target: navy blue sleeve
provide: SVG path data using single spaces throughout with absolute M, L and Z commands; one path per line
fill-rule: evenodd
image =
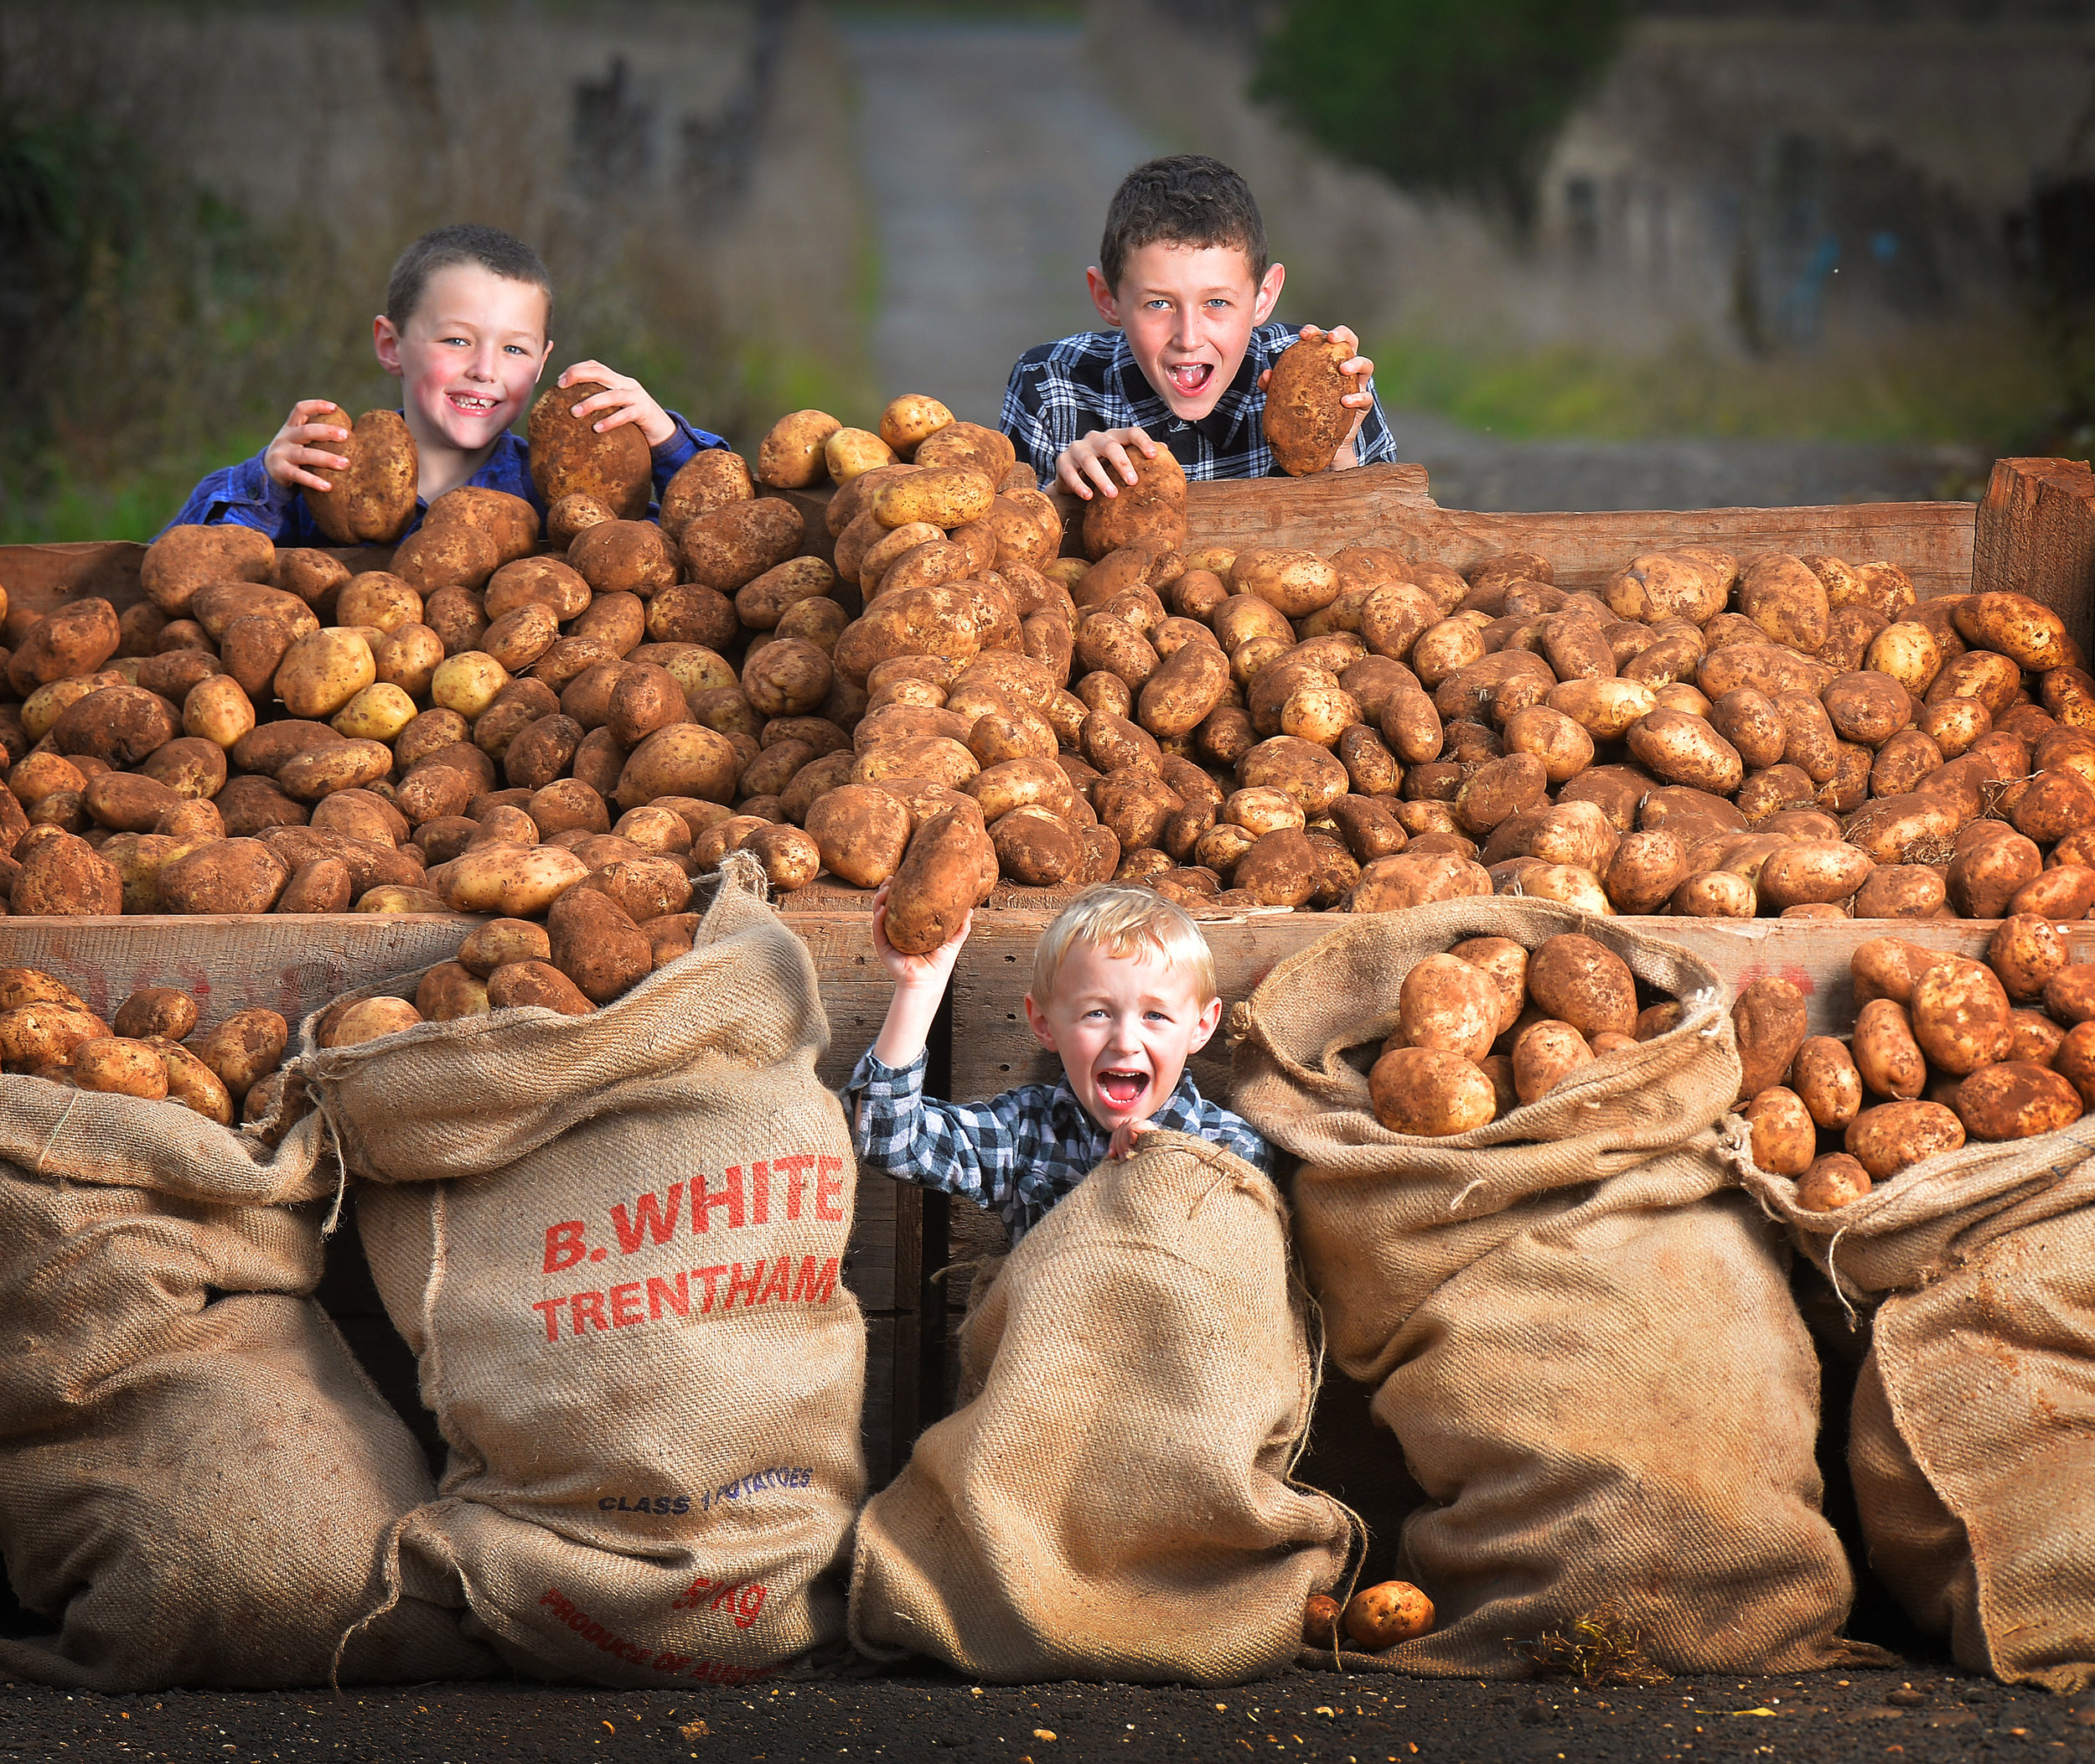
M 270 479 L 263 467 L 262 452 L 251 458 L 206 475 L 192 491 L 186 503 L 168 525 L 240 525 L 263 532 L 278 544 L 305 543 L 311 520 L 301 494 Z
M 657 502 L 674 474 L 699 452 L 727 447 L 724 437 L 698 428 L 675 411 L 665 411 L 675 427 L 672 435 L 651 450 L 654 488 Z

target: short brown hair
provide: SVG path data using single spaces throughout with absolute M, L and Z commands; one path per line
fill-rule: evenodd
M 546 328 L 550 335 L 555 298 L 548 270 L 535 250 L 507 231 L 484 225 L 460 224 L 439 228 L 422 236 L 403 251 L 391 271 L 385 315 L 402 332 L 421 304 L 431 277 L 444 268 L 474 263 L 499 277 L 538 287 L 546 294 Z
M 1182 154 L 1157 158 L 1139 166 L 1124 178 L 1110 201 L 1100 249 L 1099 267 L 1110 286 L 1117 292 L 1129 253 L 1159 241 L 1197 248 L 1234 246 L 1245 255 L 1254 284 L 1263 280 L 1270 260 L 1260 212 L 1247 183 L 1229 167 L 1206 155 Z

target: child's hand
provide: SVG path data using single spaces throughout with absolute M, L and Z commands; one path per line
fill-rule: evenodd
M 1141 1135 L 1156 1130 L 1151 1120 L 1145 1118 L 1123 1122 L 1115 1129 L 1110 1142 L 1109 1158 L 1115 1161 L 1125 1161 L 1137 1150 L 1136 1141 Z
M 572 414 L 581 418 L 603 413 L 603 418 L 592 425 L 596 432 L 603 433 L 629 423 L 637 423 L 651 448 L 663 445 L 676 431 L 672 419 L 638 381 L 591 360 L 572 365 L 561 374 L 556 384 L 562 389 L 577 381 L 596 381 L 607 388 L 572 406 Z
M 877 953 L 884 969 L 898 986 L 934 989 L 942 996 L 958 955 L 971 929 L 971 911 L 959 931 L 947 944 L 925 955 L 909 955 L 896 950 L 887 939 L 886 925 L 890 884 L 883 883 L 876 894 L 872 913 L 872 929 Z
M 1373 363 L 1358 352 L 1358 339 L 1348 327 L 1339 326 L 1327 333 L 1314 326 L 1306 325 L 1301 328 L 1300 339 L 1313 344 L 1327 335 L 1356 352 L 1340 365 L 1340 371 L 1355 380 L 1354 389 L 1342 396 L 1341 405 L 1354 411 L 1353 420 L 1333 459 L 1332 468 L 1351 468 L 1358 463 L 1353 445 L 1366 414 L 1373 404 L 1372 381 Z M 1272 371 L 1269 369 L 1260 375 L 1257 385 L 1262 393 L 1268 388 Z
M 337 426 L 313 421 L 319 413 L 335 408 L 331 400 L 321 399 L 300 400 L 263 453 L 265 473 L 274 482 L 291 489 L 308 488 L 324 492 L 333 489 L 330 482 L 315 475 L 312 468 L 348 470 L 350 462 L 322 443 L 349 439 L 349 432 Z
M 1086 500 L 1092 499 L 1094 484 L 1110 499 L 1119 494 L 1111 468 L 1116 468 L 1129 486 L 1136 484 L 1138 475 L 1125 451 L 1130 445 L 1139 447 L 1146 458 L 1155 458 L 1158 447 L 1139 426 L 1092 432 L 1079 439 L 1057 458 L 1056 481 L 1061 488 Z

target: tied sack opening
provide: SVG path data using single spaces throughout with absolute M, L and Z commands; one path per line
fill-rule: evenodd
M 313 1116 L 295 1123 L 274 1150 L 177 1104 L 79 1090 L 11 1075 L 0 1082 L 0 1540 L 22 1604 L 59 1622 L 55 1636 L 0 1642 L 0 1674 L 100 1691 L 318 1685 L 328 1682 L 339 1636 L 382 1592 L 382 1544 L 392 1525 L 434 1492 L 421 1451 L 311 1296 L 322 1268 L 320 1198 L 334 1192 Z M 344 1681 L 381 1682 L 486 1676 L 497 1663 L 461 1635 L 459 1616 L 425 1578 L 408 1582 L 383 1621 L 365 1629 L 339 1662 Z
M 438 1569 L 470 1610 L 467 1625 L 520 1672 L 626 1686 L 758 1679 L 843 1635 L 846 1540 L 866 1479 L 859 1434 L 866 1351 L 863 1321 L 839 1273 L 852 1217 L 856 1164 L 841 1104 L 815 1073 L 828 1032 L 808 951 L 763 902 L 761 872 L 732 865 L 698 925 L 692 950 L 595 1013 L 572 1018 L 534 1006 L 429 1024 L 347 1049 L 307 1049 L 301 1063 L 356 1177 L 361 1238 L 389 1314 L 418 1358 L 422 1393 L 451 1449 L 441 1494 L 401 1527 L 400 1560 Z M 414 975 L 384 990 L 411 996 Z
M 1059 1679 L 1228 1684 L 1274 1673 L 1294 1658 L 1306 1596 L 1338 1581 L 1348 1560 L 1355 1521 L 1337 1502 L 1289 1480 L 1316 1394 L 1306 1296 L 1290 1275 L 1284 1204 L 1267 1177 L 1213 1144 L 1158 1130 L 1127 1161 L 1095 1168 L 976 1287 L 961 1336 L 963 1406 L 921 1436 L 906 1467 L 861 1514 L 851 1590 L 851 1641 L 876 1658 L 928 1654 L 976 1678 L 1009 1684 Z
M 1947 1638 L 1965 1668 L 2071 1694 L 2095 1687 L 2095 1120 L 2025 1141 L 1969 1146 L 1912 1165 L 1853 1203 L 1828 1214 L 1798 1207 L 1794 1183 L 1738 1157 L 1742 1179 L 1852 1310 L 1875 1309 L 1850 1418 L 1849 1465 L 1871 1565 L 1922 1629 Z
M 1820 1509 L 1818 1361 L 1789 1292 L 1780 1241 L 1730 1181 L 1715 1126 L 1735 1096 L 1740 1066 L 1714 972 L 1663 940 L 1552 905 L 1500 899 L 1441 903 L 1354 920 L 1273 969 L 1234 1024 L 1234 1104 L 1261 1133 L 1302 1161 L 1291 1190 L 1299 1247 L 1337 1366 L 1378 1389 L 1372 1405 L 1427 1499 L 1404 1523 L 1399 1570 L 1435 1601 L 1437 1631 L 1363 1660 L 1430 1676 L 1527 1677 L 1532 1669 L 1514 1646 L 1607 1605 L 1642 1631 L 1650 1655 L 1671 1669 L 1773 1673 L 1882 1657 L 1838 1638 L 1854 1592 L 1843 1549 Z M 1467 1134 L 1438 1140 L 1383 1129 L 1371 1109 L 1367 1075 L 1344 1056 L 1396 1028 L 1399 987 L 1414 963 L 1472 936 L 1508 936 L 1530 948 L 1566 931 L 1592 937 L 1624 960 L 1644 990 L 1689 1006 L 1679 1028 L 1588 1064 L 1548 1094 Z

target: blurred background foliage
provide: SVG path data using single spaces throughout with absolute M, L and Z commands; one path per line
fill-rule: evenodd
M 1294 0 L 1264 41 L 1251 94 L 1272 101 L 1315 142 L 1342 158 L 1380 171 L 1401 187 L 1477 199 L 1524 229 L 1533 218 L 1537 181 L 1557 132 L 1617 53 L 1627 20 L 1622 0 Z
M 354 412 L 399 401 L 371 352 L 370 328 L 394 255 L 427 227 L 466 217 L 508 227 L 538 246 L 552 272 L 559 305 L 551 379 L 568 362 L 596 357 L 638 377 L 669 407 L 749 446 L 782 409 L 817 404 L 866 416 L 878 410 L 863 346 L 873 251 L 848 175 L 849 82 L 815 12 L 784 5 L 710 0 L 611 8 L 548 3 L 502 9 L 437 0 L 259 8 L 96 0 L 62 10 L 0 0 L 0 542 L 153 535 L 205 471 L 257 452 L 298 396 L 330 396 Z

